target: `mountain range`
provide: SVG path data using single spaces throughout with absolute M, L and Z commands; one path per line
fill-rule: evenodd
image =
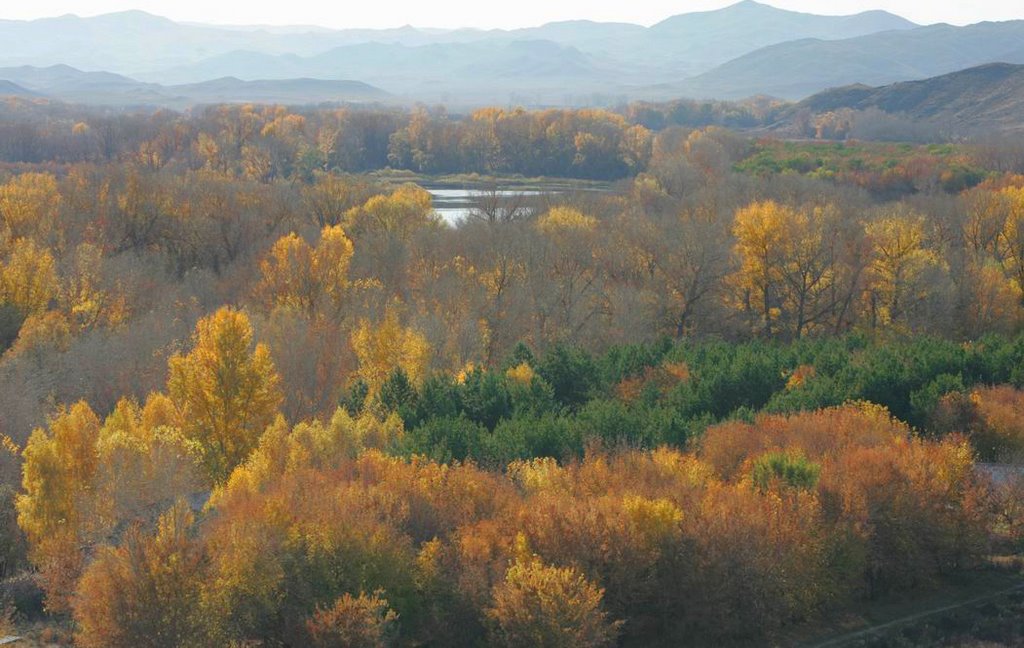
M 613 104 L 636 99 L 656 100 L 682 97 L 731 99 L 763 94 L 798 100 L 825 89 L 859 83 L 877 85 L 928 77 L 993 62 L 1024 63 L 1024 20 L 959 27 L 947 25 L 920 26 L 888 12 L 871 11 L 849 16 L 822 16 L 779 9 L 749 0 L 719 10 L 681 14 L 648 27 L 633 24 L 569 21 L 516 30 L 362 29 L 335 30 L 311 27 L 229 27 L 180 23 L 136 10 L 87 18 L 70 15 L 30 21 L 0 21 L 0 78 L 28 92 L 71 101 L 179 106 L 214 101 L 271 101 L 306 103 L 329 101 L 372 101 L 440 103 L 455 107 L 511 103 L 532 106 Z M 0 86 L 0 94 L 18 94 L 19 89 Z

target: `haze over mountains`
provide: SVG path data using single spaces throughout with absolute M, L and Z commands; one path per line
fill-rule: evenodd
M 761 94 L 796 100 L 827 88 L 857 83 L 878 84 L 923 78 L 991 62 L 1024 63 L 1024 20 L 959 27 L 944 25 L 924 27 L 880 10 L 849 16 L 822 16 L 786 11 L 748 0 L 721 10 L 677 15 L 650 27 L 629 24 L 570 21 L 517 30 L 426 30 L 409 27 L 387 30 L 331 30 L 308 27 L 281 28 L 227 27 L 186 24 L 135 11 L 85 18 L 66 16 L 30 21 L 0 21 L 0 78 L 32 93 L 70 101 L 166 105 L 228 101 L 276 101 L 284 103 L 375 101 L 444 103 L 456 107 L 510 102 L 529 106 L 603 104 L 635 99 L 700 98 L 738 98 Z

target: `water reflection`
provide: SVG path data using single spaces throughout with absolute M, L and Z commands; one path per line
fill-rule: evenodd
M 464 188 L 438 187 L 426 187 L 433 198 L 434 211 L 452 226 L 471 218 L 492 219 L 503 220 L 526 217 L 536 209 L 537 197 L 562 193 L 561 191 L 530 189 L 502 190 L 487 190 Z

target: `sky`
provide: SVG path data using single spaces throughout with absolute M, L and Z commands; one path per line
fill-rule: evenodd
M 377 2 L 317 0 L 289 0 L 285 2 L 254 2 L 250 0 L 66 0 L 34 0 L 30 2 L 3 0 L 0 4 L 0 19 L 30 19 L 71 13 L 86 16 L 132 9 L 137 9 L 183 21 L 225 24 L 314 25 L 336 28 L 386 28 L 409 24 L 419 27 L 447 27 L 508 28 L 535 26 L 551 21 L 573 19 L 628 22 L 649 25 L 675 14 L 713 9 L 732 4 L 733 0 L 630 0 L 623 2 L 584 0 L 519 0 L 501 3 L 476 0 L 381 0 Z M 767 0 L 767 4 L 787 9 L 823 14 L 849 14 L 872 9 L 884 9 L 923 24 L 942 22 L 962 25 L 987 20 L 1024 19 L 1024 4 L 1018 0 Z

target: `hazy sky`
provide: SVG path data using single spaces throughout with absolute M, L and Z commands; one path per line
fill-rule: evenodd
M 566 0 L 518 0 L 511 2 L 489 2 L 478 0 L 380 0 L 376 2 L 363 0 L 292 0 L 272 2 L 245 0 L 62 0 L 34 0 L 30 2 L 3 0 L 0 4 L 0 18 L 25 19 L 66 14 L 91 15 L 129 9 L 140 9 L 179 20 L 236 24 L 312 24 L 333 27 L 392 27 L 407 24 L 424 27 L 513 27 L 534 26 L 549 21 L 582 18 L 604 21 L 617 21 L 651 24 L 674 14 L 718 8 L 733 3 L 729 0 L 628 0 L 624 1 Z M 946 22 L 964 24 L 987 20 L 1024 19 L 1024 5 L 1018 0 L 771 0 L 767 4 L 789 9 L 825 14 L 847 14 L 872 9 L 886 9 L 920 23 Z

